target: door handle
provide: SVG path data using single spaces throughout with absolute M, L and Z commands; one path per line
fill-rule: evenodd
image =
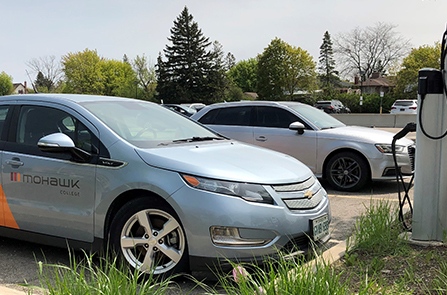
M 256 139 L 256 141 L 260 141 L 263 142 L 267 141 L 267 138 L 264 136 L 258 136 Z
M 5 161 L 5 164 L 13 166 L 22 166 L 25 164 L 19 160 L 21 159 L 14 159 L 13 157 L 13 159 Z

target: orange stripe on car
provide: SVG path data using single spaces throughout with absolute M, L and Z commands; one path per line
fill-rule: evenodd
M 1 184 L 0 185 L 0 217 L 4 217 L 0 220 L 0 226 L 4 226 L 12 228 L 19 229 L 17 222 L 16 222 L 7 202 L 7 200 Z

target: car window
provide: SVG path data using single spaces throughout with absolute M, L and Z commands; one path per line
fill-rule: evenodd
M 23 106 L 20 111 L 16 139 L 16 143 L 33 146 L 37 146 L 37 142 L 44 136 L 54 133 L 63 133 L 69 136 L 73 141 L 77 147 L 91 153 L 95 150 L 92 145 L 92 133 L 78 120 L 66 112 L 53 108 L 37 106 Z
M 232 107 L 216 109 L 212 110 L 206 114 L 199 120 L 202 124 L 223 125 L 228 125 L 249 126 L 250 124 L 252 107 L 248 106 L 244 106 L 242 107 Z
M 280 108 L 272 107 L 257 107 L 257 113 L 256 126 L 268 127 L 275 128 L 288 128 L 290 124 L 297 121 L 301 121 L 298 117 L 286 110 Z
M 393 104 L 396 106 L 412 106 L 414 104 L 413 101 L 397 101 Z
M 319 128 L 324 129 L 341 127 L 346 125 L 335 118 L 313 107 L 306 105 L 301 104 L 299 105 L 289 105 L 289 107 L 298 113 L 307 120 Z
M 4 125 L 5 123 L 6 118 L 9 108 L 9 106 L 0 106 L 0 135 L 2 134 Z

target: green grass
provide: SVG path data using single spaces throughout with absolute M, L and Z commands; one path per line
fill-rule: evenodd
M 288 259 L 279 252 L 277 258 L 266 258 L 264 265 L 260 266 L 252 264 L 233 264 L 233 273 L 217 273 L 218 284 L 212 287 L 191 278 L 198 288 L 203 290 L 202 294 L 248 294 L 252 295 L 271 294 L 341 294 L 447 294 L 447 247 L 435 248 L 413 247 L 398 236 L 403 230 L 398 218 L 398 210 L 389 202 L 382 201 L 372 203 L 365 207 L 366 211 L 356 221 L 353 231 L 353 236 L 349 239 L 345 257 L 335 264 L 329 265 L 319 259 L 314 259 L 312 264 L 304 259 Z M 48 290 L 46 294 L 53 295 L 124 294 L 128 295 L 139 294 L 166 294 L 173 285 L 175 277 L 159 280 L 147 274 L 144 279 L 138 271 L 131 271 L 120 263 L 113 257 L 103 258 L 85 254 L 80 258 L 70 254 L 70 265 L 66 266 L 39 262 L 39 276 L 42 288 Z
M 70 253 L 70 265 L 48 264 L 42 262 L 38 262 L 39 270 L 39 278 L 42 288 L 48 290 L 46 294 L 53 295 L 77 295 L 102 294 L 106 295 L 113 294 L 124 294 L 128 295 L 145 294 L 163 294 L 168 290 L 171 283 L 171 278 L 159 281 L 151 275 L 144 275 L 137 270 L 132 271 L 121 263 L 114 257 L 95 257 L 84 252 L 84 257 L 80 259 Z

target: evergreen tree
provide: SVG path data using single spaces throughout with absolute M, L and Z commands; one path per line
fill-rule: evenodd
M 326 31 L 323 38 L 323 42 L 320 48 L 319 66 L 318 69 L 320 73 L 319 77 L 322 84 L 325 89 L 330 89 L 337 85 L 339 80 L 338 73 L 335 69 L 335 61 L 333 58 L 333 51 L 331 37 L 328 31 Z
M 221 72 L 223 66 L 221 56 L 218 56 L 219 51 L 211 51 L 207 49 L 212 43 L 204 36 L 197 23 L 193 21 L 193 18 L 186 6 L 174 22 L 174 26 L 170 29 L 171 35 L 168 39 L 173 45 L 166 45 L 164 52 L 164 56 L 168 60 L 164 61 L 162 55 L 158 56 L 156 74 L 157 72 L 157 87 L 158 97 L 165 103 L 199 102 L 210 103 L 219 99 L 221 95 L 224 76 Z
M 226 70 L 228 71 L 236 65 L 236 59 L 232 53 L 230 52 L 229 52 L 226 57 L 225 66 L 226 66 Z
M 50 92 L 53 87 L 53 84 L 51 80 L 47 78 L 39 71 L 35 81 L 35 86 L 37 89 L 37 91 L 46 93 Z

